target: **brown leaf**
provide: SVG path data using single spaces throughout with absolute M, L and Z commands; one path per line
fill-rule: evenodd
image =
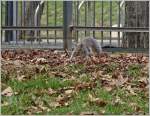
M 6 89 L 2 91 L 1 95 L 6 96 L 12 96 L 13 95 L 13 91 L 11 87 L 10 87 L 6 88 Z
M 143 56 L 142 58 L 142 62 L 147 63 L 148 63 L 148 57 Z
M 58 103 L 60 102 L 58 102 L 54 101 L 56 102 L 52 102 L 48 105 L 51 107 L 55 107 L 53 108 L 59 107 L 62 105 Z
M 112 104 L 116 106 L 120 104 L 124 104 L 124 103 L 119 96 L 115 96 L 117 97 L 112 101 Z
M 20 60 L 14 60 L 13 63 L 16 67 L 20 67 L 25 64 L 25 62 Z
M 104 110 L 100 110 L 99 115 L 103 115 L 106 111 Z
M 95 103 L 97 105 L 101 107 L 102 107 L 106 106 L 107 102 L 103 100 L 99 99 L 100 100 L 96 100 Z
M 71 95 L 69 96 L 66 95 L 62 96 L 61 95 L 57 97 L 56 102 L 57 102 L 61 105 L 59 106 L 68 106 L 69 104 L 69 100 L 72 96 Z
M 46 67 L 44 66 L 36 65 L 35 69 L 36 73 L 46 73 L 47 71 Z
M 80 115 L 98 115 L 98 113 L 96 112 L 81 112 Z
M 71 90 L 66 90 L 65 93 L 65 95 L 70 95 L 75 91 Z
M 131 95 L 137 95 L 134 91 L 132 87 L 131 89 L 131 85 L 128 85 L 126 89 L 128 90 Z
M 51 95 L 56 93 L 56 91 L 51 88 L 48 88 L 48 94 Z
M 19 76 L 18 74 L 17 79 L 19 81 L 24 81 L 27 77 L 24 75 Z
M 90 93 L 89 96 L 90 101 L 88 101 L 92 104 L 95 104 L 101 107 L 104 107 L 107 103 L 107 102 L 99 98 L 97 98 L 93 97 Z
M 127 82 L 128 80 L 128 78 L 124 78 L 121 76 L 122 77 L 118 77 L 120 78 L 115 80 L 116 86 L 120 86 Z
M 120 75 L 120 72 L 119 71 L 115 71 L 112 75 L 112 79 L 113 78 L 117 79 Z
M 103 88 L 107 91 L 109 92 L 112 91 L 113 87 L 111 86 L 104 86 Z
M 91 89 L 95 87 L 96 85 L 96 83 L 94 82 L 90 82 L 92 83 L 80 83 L 75 85 L 75 89 L 76 91 L 84 89 Z
M 1 103 L 2 108 L 4 106 L 8 106 L 10 104 L 7 102 L 3 102 L 5 103 Z
M 50 73 L 56 76 L 56 77 L 60 77 L 65 78 L 67 76 L 66 73 L 62 72 L 52 72 Z
M 140 82 L 139 85 L 140 88 L 145 88 L 148 84 L 148 79 L 145 77 L 142 78 L 138 80 Z
M 35 58 L 30 61 L 37 64 L 46 64 L 48 61 L 44 58 Z

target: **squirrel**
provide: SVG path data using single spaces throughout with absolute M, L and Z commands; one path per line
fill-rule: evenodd
M 76 53 L 76 55 L 80 53 L 81 54 L 86 58 L 91 57 L 89 56 L 93 55 L 93 52 L 95 52 L 99 55 L 101 52 L 102 54 L 102 48 L 100 44 L 99 44 L 95 38 L 91 37 L 85 37 L 81 42 L 77 44 L 75 48 L 71 54 L 70 59 L 71 60 L 75 55 Z

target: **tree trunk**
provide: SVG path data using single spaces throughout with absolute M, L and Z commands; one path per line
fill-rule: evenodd
M 149 5 L 148 1 L 126 1 L 125 4 L 125 27 L 148 27 L 149 25 Z M 149 46 L 149 40 L 148 33 L 140 32 L 126 32 L 125 34 L 124 32 L 123 47 L 128 48 L 126 47 L 133 48 L 148 48 Z

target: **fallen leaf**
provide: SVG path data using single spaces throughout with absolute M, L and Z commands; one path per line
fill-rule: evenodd
M 127 82 L 128 80 L 128 78 L 124 78 L 121 76 L 117 79 L 115 79 L 116 86 L 120 86 Z
M 65 95 L 69 95 L 73 93 L 73 90 L 66 90 L 65 93 Z
M 4 106 L 8 106 L 10 104 L 7 102 L 5 102 L 1 104 L 2 108 Z
M 19 60 L 14 60 L 13 63 L 16 67 L 20 67 L 25 64 L 23 61 Z
M 6 96 L 12 96 L 13 95 L 13 91 L 11 87 L 10 87 L 6 88 L 6 89 L 2 91 L 1 95 Z
M 128 85 L 126 89 L 130 92 L 129 93 L 132 95 L 138 95 L 134 92 L 133 87 L 132 89 L 130 84 L 129 87 Z
M 80 115 L 98 115 L 98 113 L 96 112 L 81 112 Z
M 56 76 L 56 77 L 60 77 L 65 78 L 67 76 L 66 73 L 62 72 L 52 72 L 50 73 Z
M 120 75 L 120 72 L 119 71 L 115 71 L 112 75 L 112 78 L 118 79 Z
M 56 93 L 56 91 L 51 88 L 48 88 L 48 94 L 51 95 Z
M 75 85 L 75 90 L 78 91 L 84 89 L 91 89 L 95 87 L 96 85 L 96 83 L 94 82 L 90 82 L 92 83 L 80 83 Z
M 99 115 L 103 115 L 106 111 L 104 110 L 100 110 Z
M 68 106 L 69 104 L 69 100 L 71 97 L 71 95 L 67 96 L 68 95 L 62 95 L 64 96 L 59 95 L 56 100 L 56 103 L 57 101 L 60 105 L 61 106 Z
M 107 102 L 103 100 L 99 99 L 95 101 L 95 104 L 101 107 L 102 107 L 106 106 Z
M 90 100 L 89 102 L 92 104 L 95 104 L 101 107 L 102 107 L 106 106 L 107 102 L 99 98 L 96 98 L 94 97 L 90 94 L 88 95 Z
M 54 101 L 56 102 L 52 102 L 48 105 L 51 107 L 55 107 L 53 108 L 59 107 L 62 105 L 58 103 L 60 102 L 58 102 Z
M 116 106 L 120 104 L 124 104 L 124 103 L 119 96 L 116 96 L 114 100 L 113 99 L 112 104 Z
M 112 91 L 113 87 L 111 86 L 104 86 L 103 88 L 107 91 L 109 92 Z
M 24 81 L 27 77 L 24 75 L 19 76 L 18 74 L 17 80 L 20 81 Z
M 145 88 L 148 84 L 148 79 L 145 77 L 142 78 L 138 80 L 140 82 L 139 85 L 140 88 Z

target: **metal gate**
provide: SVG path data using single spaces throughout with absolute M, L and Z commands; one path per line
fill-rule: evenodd
M 149 27 L 124 27 L 125 21 L 125 9 L 124 2 L 118 1 L 82 1 L 47 1 L 35 3 L 38 1 L 1 1 L 1 23 L 2 27 L 1 32 L 1 42 L 2 48 L 46 48 L 59 49 L 72 48 L 74 43 L 79 41 L 86 36 L 92 36 L 96 38 L 100 42 L 102 46 L 108 45 L 112 46 L 116 46 L 115 51 L 126 50 L 122 46 L 122 41 L 126 32 L 149 33 Z M 148 51 L 148 48 L 138 48 L 134 49 L 126 48 L 129 50 L 137 52 L 138 50 L 143 51 Z M 113 49 L 111 48 L 107 50 L 113 51 Z M 40 17 L 40 12 L 42 13 Z

